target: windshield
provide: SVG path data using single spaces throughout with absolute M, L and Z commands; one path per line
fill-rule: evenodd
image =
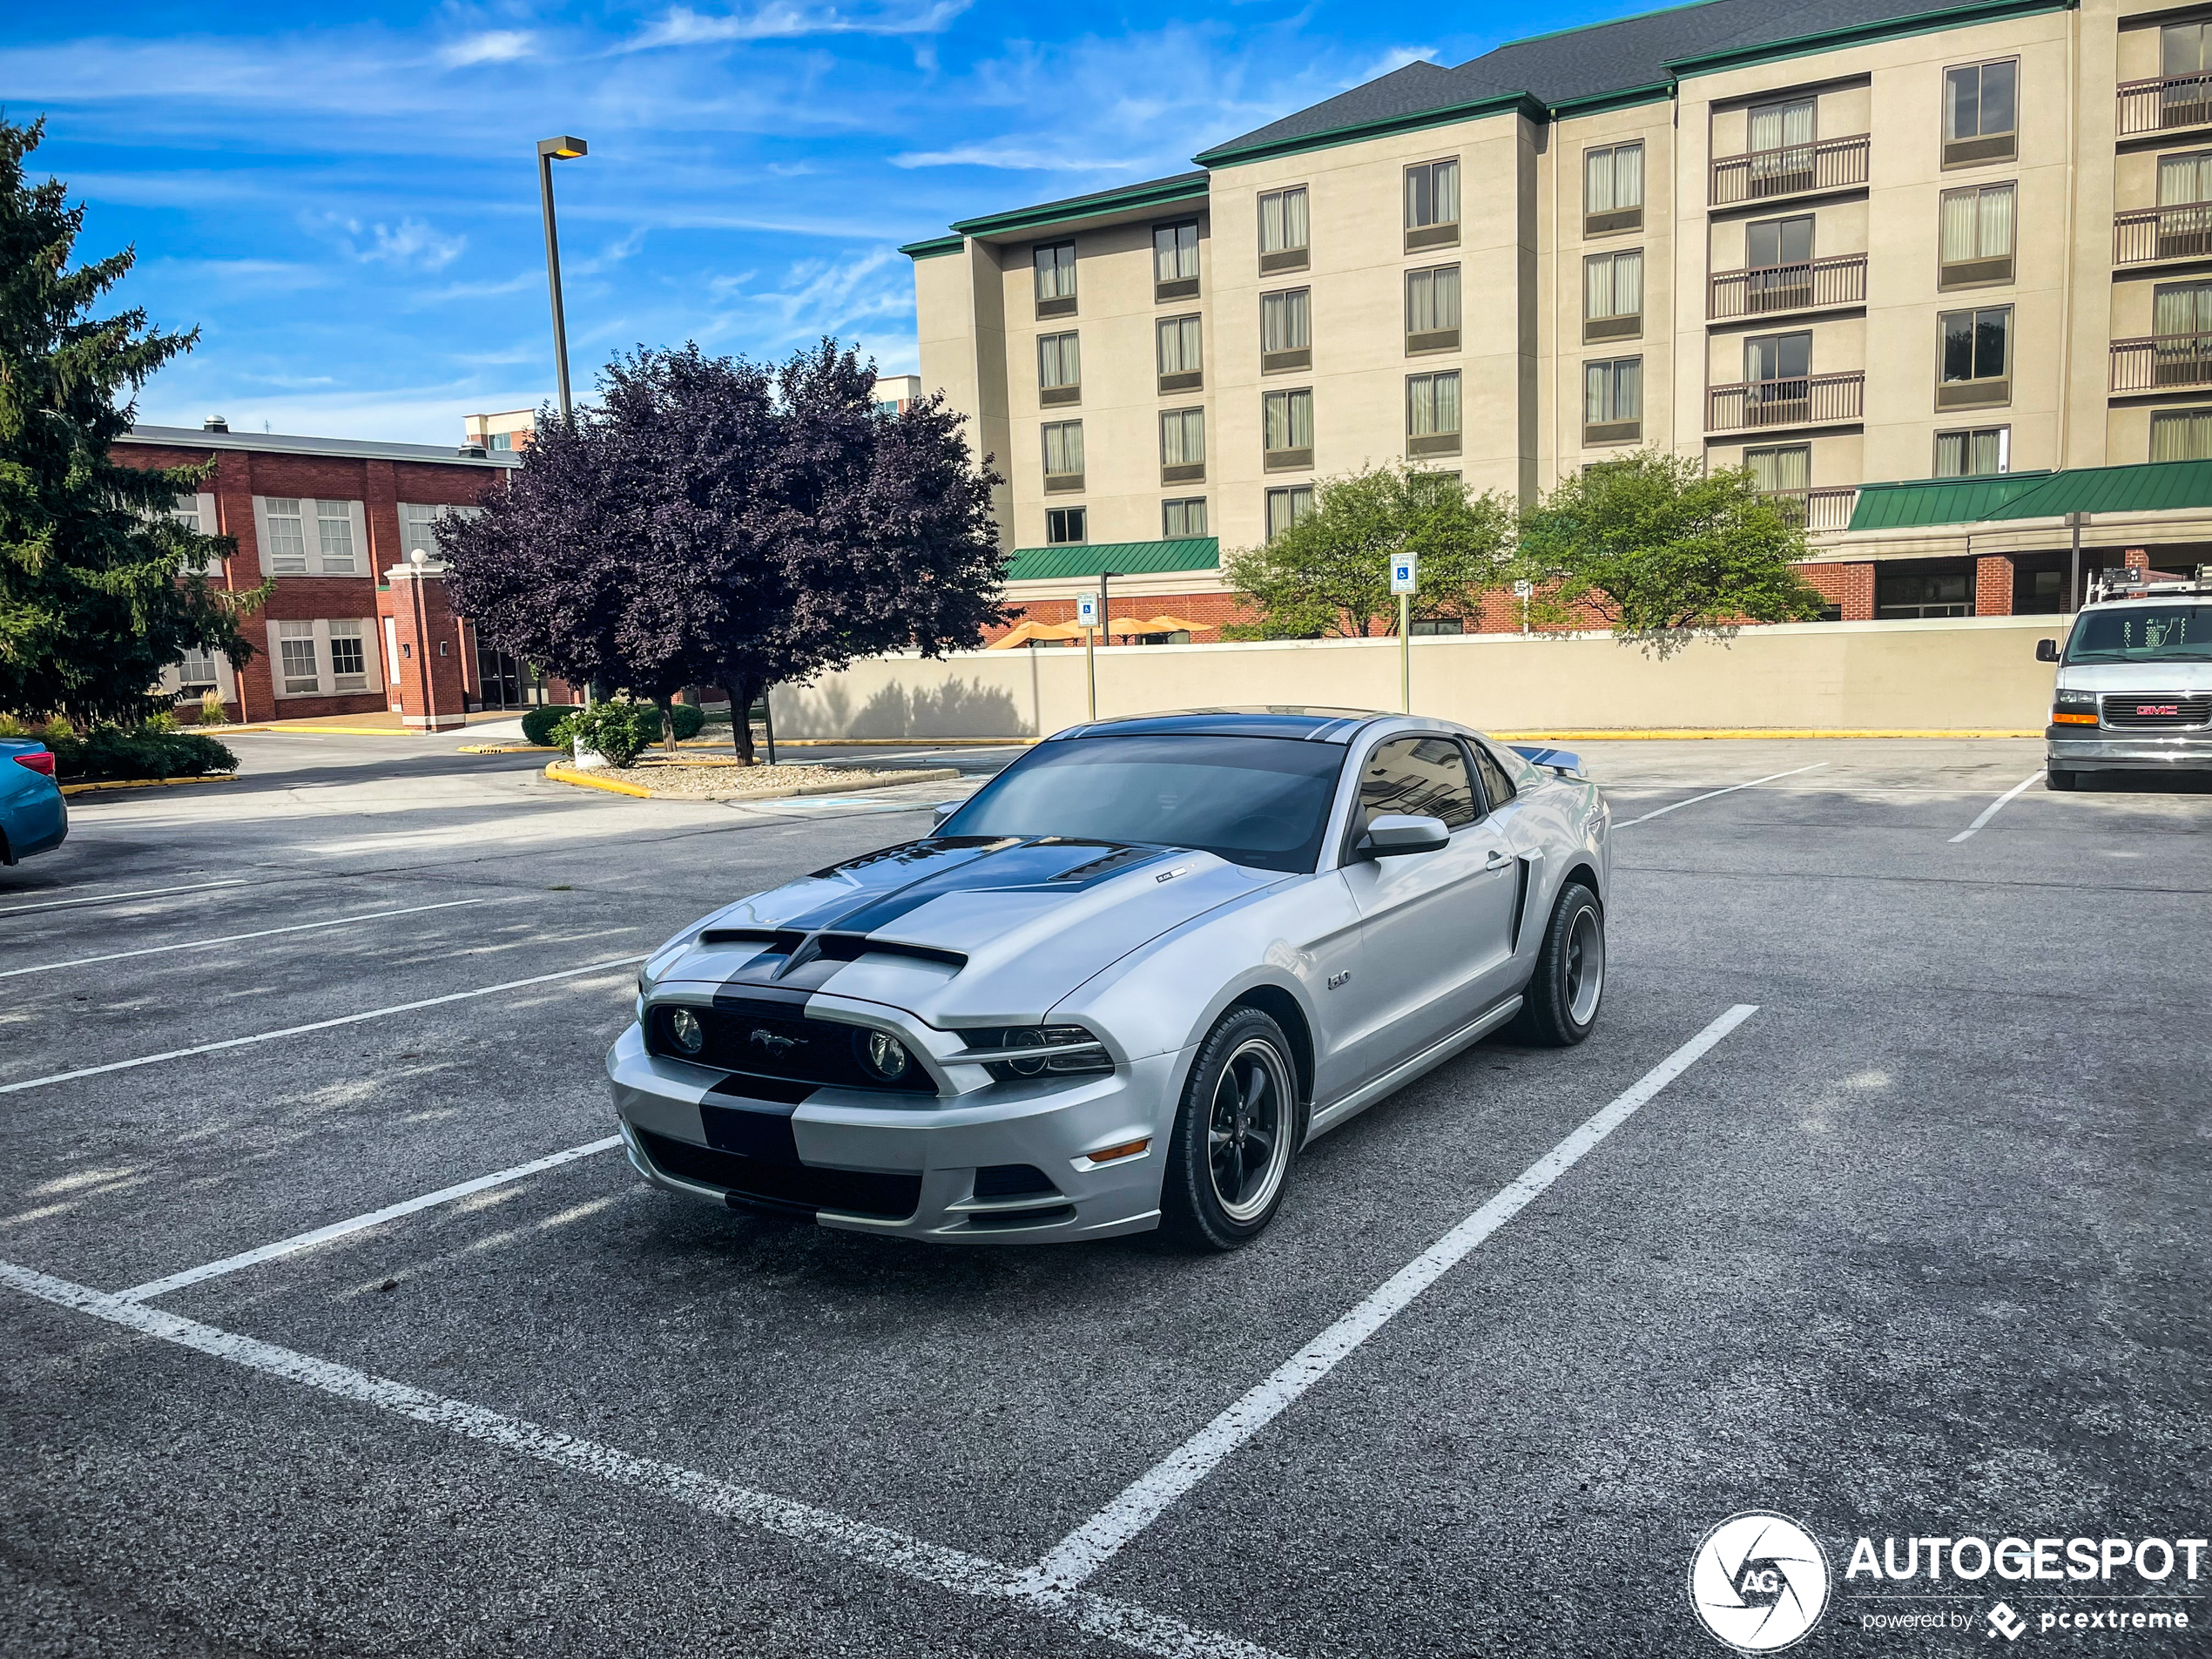
M 1299 873 L 1313 869 L 1346 750 L 1340 745 L 1290 739 L 1204 735 L 1150 735 L 1076 738 L 1040 745 L 996 778 L 939 828 L 941 836 L 1054 836 L 1168 846 L 1211 852 L 1231 863 Z
M 2212 605 L 2176 603 L 2169 604 L 2135 604 L 2094 608 L 2080 616 L 2067 651 L 2067 663 L 2212 661 Z

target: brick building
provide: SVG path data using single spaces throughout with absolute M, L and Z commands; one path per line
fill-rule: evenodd
M 203 429 L 138 425 L 117 446 L 119 462 L 148 468 L 217 463 L 217 470 L 197 495 L 179 498 L 176 516 L 205 532 L 234 537 L 237 551 L 209 571 L 218 588 L 245 592 L 273 577 L 273 594 L 245 623 L 258 651 L 239 671 L 219 655 L 198 654 L 165 675 L 165 689 L 195 699 L 213 688 L 236 720 L 326 718 L 390 711 L 421 731 L 457 726 L 473 708 L 520 706 L 531 694 L 523 669 L 503 653 L 479 649 L 472 630 L 449 610 L 432 528 L 442 516 L 472 510 L 502 482 L 516 457 L 484 449 L 245 433 L 212 419 Z

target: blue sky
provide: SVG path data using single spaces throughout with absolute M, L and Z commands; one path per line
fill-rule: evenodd
M 911 273 L 896 244 L 941 232 L 948 220 L 1185 169 L 1193 152 L 1419 57 L 1453 64 L 1511 38 L 1642 7 L 1581 1 L 1538 12 L 1489 3 L 1451 12 L 1461 32 L 1436 32 L 1434 7 L 1245 0 L 1211 10 L 965 3 L 965 0 L 759 0 L 588 6 L 495 0 L 468 5 L 120 3 L 94 9 L 13 5 L 0 55 L 0 98 L 10 119 L 49 116 L 40 162 L 90 206 L 80 256 L 134 243 L 139 264 L 120 292 L 165 327 L 200 326 L 201 345 L 145 388 L 141 419 L 190 426 L 220 413 L 237 428 L 448 442 L 464 413 L 532 406 L 551 395 L 551 356 L 534 157 L 537 138 L 565 131 L 588 138 L 591 156 L 556 165 L 571 350 L 580 394 L 613 351 L 696 339 L 711 351 L 777 354 L 826 333 L 860 343 L 888 374 L 914 368 Z

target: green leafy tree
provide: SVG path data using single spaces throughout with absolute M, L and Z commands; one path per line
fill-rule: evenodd
M 202 572 L 208 559 L 230 552 L 232 542 L 185 529 L 170 515 L 178 495 L 197 490 L 213 466 L 140 469 L 113 462 L 110 449 L 135 420 L 134 395 L 155 370 L 196 343 L 197 333 L 160 333 L 138 308 L 96 318 L 91 310 L 133 265 L 133 250 L 68 269 L 84 209 L 69 205 L 62 181 L 28 184 L 24 164 L 43 138 L 44 120 L 23 126 L 0 119 L 0 709 L 67 714 L 78 720 L 136 721 L 166 705 L 150 688 L 190 647 L 219 651 L 241 667 L 253 652 L 239 629 L 239 598 L 212 588 Z
M 1558 626 L 1595 615 L 1618 636 L 1656 643 L 1727 631 L 1742 623 L 1804 621 L 1817 617 L 1826 601 L 1792 566 L 1809 556 L 1801 514 L 1760 493 L 1748 469 L 1708 469 L 1699 458 L 1647 450 L 1588 469 L 1562 481 L 1521 523 L 1517 574 L 1533 585 L 1529 619 L 1539 626 Z
M 1389 590 L 1389 563 L 1402 552 L 1416 554 L 1418 588 L 1411 610 L 1417 618 L 1474 620 L 1485 595 L 1509 577 L 1508 550 L 1514 516 L 1511 503 L 1494 492 L 1471 496 L 1458 477 L 1400 465 L 1372 467 L 1317 484 L 1314 511 L 1262 546 L 1231 554 L 1224 569 L 1228 583 L 1260 612 L 1259 621 L 1225 627 L 1224 637 L 1250 639 L 1395 634 L 1398 604 Z

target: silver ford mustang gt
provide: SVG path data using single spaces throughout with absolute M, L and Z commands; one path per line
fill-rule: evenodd
M 1260 1233 L 1280 1207 L 1299 1147 L 1508 1022 L 1522 1042 L 1568 1046 L 1593 1028 L 1603 988 L 1608 807 L 1569 754 L 1509 748 L 1451 722 L 1345 710 L 1201 711 L 1089 723 L 1037 745 L 919 840 L 849 860 L 717 911 L 662 947 L 640 974 L 637 1014 L 606 1062 L 627 1154 L 641 1176 L 670 1190 L 844 1228 L 943 1241 L 1085 1239 L 1163 1227 L 1196 1248 L 1233 1249 Z

